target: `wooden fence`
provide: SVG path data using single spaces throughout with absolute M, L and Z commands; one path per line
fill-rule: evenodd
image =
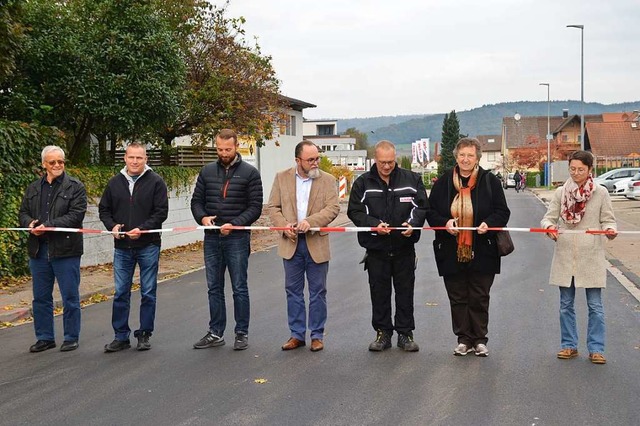
M 181 146 L 174 149 L 172 153 L 168 156 L 167 161 L 163 160 L 162 151 L 158 149 L 153 149 L 147 150 L 147 155 L 148 159 L 147 164 L 152 167 L 165 165 L 189 167 L 201 167 L 209 163 L 217 160 L 217 153 L 215 148 L 206 147 L 198 149 L 188 146 Z M 123 164 L 125 151 L 116 151 L 115 156 L 115 160 L 116 164 Z
M 623 167 L 640 167 L 640 156 L 596 156 L 596 169 L 606 171 L 612 169 Z

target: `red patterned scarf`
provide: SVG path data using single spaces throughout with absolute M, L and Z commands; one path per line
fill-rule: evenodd
M 451 205 L 451 213 L 453 218 L 457 218 L 457 225 L 461 227 L 474 227 L 473 220 L 474 216 L 471 195 L 471 191 L 476 185 L 479 168 L 476 166 L 470 176 L 467 188 L 462 186 L 462 180 L 458 172 L 458 165 L 453 170 L 453 183 L 457 193 Z M 467 230 L 460 230 L 457 236 L 458 247 L 457 250 L 457 258 L 459 262 L 470 262 L 472 257 L 473 231 Z
M 563 186 L 561 200 L 561 218 L 567 223 L 572 224 L 576 224 L 580 222 L 584 214 L 587 201 L 591 198 L 595 183 L 591 174 L 590 173 L 587 179 L 580 187 L 570 177 Z

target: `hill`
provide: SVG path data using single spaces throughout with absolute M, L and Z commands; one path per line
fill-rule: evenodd
M 371 144 L 379 140 L 386 139 L 390 140 L 397 144 L 405 144 L 410 143 L 418 139 L 427 137 L 434 141 L 440 141 L 444 117 L 443 113 L 428 115 L 387 116 L 381 117 L 338 119 L 338 131 L 341 132 L 353 126 L 362 132 L 374 132 L 368 136 Z M 517 112 L 524 116 L 547 116 L 547 101 L 532 102 L 524 101 L 522 102 L 510 102 L 488 105 L 466 111 L 456 111 L 460 124 L 461 134 L 475 135 L 501 134 L 502 118 L 506 116 L 512 116 Z M 613 104 L 586 103 L 584 114 L 600 114 L 604 112 L 616 112 L 640 110 L 640 101 Z M 561 116 L 563 109 L 568 109 L 569 114 L 581 114 L 581 103 L 577 101 L 551 101 L 550 116 Z

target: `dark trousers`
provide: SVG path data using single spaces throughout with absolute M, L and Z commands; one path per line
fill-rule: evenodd
M 415 255 L 415 250 L 412 248 L 401 253 L 388 253 L 369 250 L 367 254 L 366 267 L 368 271 L 372 308 L 372 325 L 375 330 L 384 330 L 391 331 L 395 329 L 398 333 L 409 334 L 415 329 L 414 314 Z M 392 285 L 395 292 L 395 303 L 396 307 L 394 319 L 395 327 L 391 319 L 392 305 L 391 307 Z
M 481 273 L 470 271 L 466 271 L 456 274 L 443 276 L 450 303 L 453 331 L 458 338 L 458 342 L 470 346 L 474 346 L 478 344 L 486 344 L 488 340 L 486 336 L 488 332 L 490 289 L 494 280 L 495 274 Z

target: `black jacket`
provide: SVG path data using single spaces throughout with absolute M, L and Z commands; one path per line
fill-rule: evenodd
M 473 259 L 467 263 L 461 263 L 457 261 L 457 238 L 445 231 L 435 231 L 434 247 L 435 257 L 440 276 L 458 273 L 464 270 L 469 270 L 494 274 L 500 272 L 500 259 L 495 242 L 495 231 L 490 231 L 482 235 L 473 233 Z M 502 227 L 507 225 L 510 214 L 500 180 L 492 174 L 480 167 L 478 175 L 478 182 L 471 192 L 471 196 L 474 215 L 473 226 L 479 226 L 483 221 L 490 227 Z M 430 226 L 435 227 L 444 227 L 452 217 L 450 212 L 451 204 L 457 193 L 453 185 L 453 171 L 448 171 L 436 181 L 430 193 L 429 199 L 430 209 L 427 213 L 427 219 Z
M 425 214 L 428 207 L 427 195 L 420 175 L 405 169 L 401 169 L 396 165 L 390 176 L 389 186 L 379 176 L 375 163 L 369 172 L 364 173 L 355 182 L 351 190 L 347 214 L 353 223 L 359 227 L 376 227 L 383 221 L 394 227 L 399 227 L 406 222 L 415 227 L 422 227 L 425 220 Z M 410 237 L 401 236 L 401 231 L 393 231 L 388 235 L 381 235 L 376 232 L 358 232 L 358 240 L 360 245 L 369 250 L 380 250 L 390 252 L 412 249 L 414 245 L 420 238 L 420 231 L 414 231 Z
M 51 197 L 52 201 L 50 205 L 49 219 L 44 225 L 48 227 L 81 228 L 87 208 L 87 200 L 85 187 L 79 180 L 64 173 L 61 184 L 57 186 Z M 57 258 L 79 256 L 83 255 L 83 237 L 82 233 L 57 232 L 47 232 L 41 237 L 30 234 L 28 241 L 28 253 L 30 257 L 36 258 L 38 253 L 40 238 L 45 239 L 48 243 L 48 252 L 49 258 Z M 40 218 L 40 202 L 43 177 L 31 183 L 28 187 L 23 198 L 19 212 L 19 220 L 22 227 L 27 227 L 34 220 Z
M 219 160 L 205 165 L 198 176 L 191 202 L 191 208 L 192 214 L 197 223 L 201 226 L 203 216 L 217 216 L 214 223 L 219 226 L 228 223 L 240 226 L 248 226 L 255 222 L 262 214 L 263 190 L 261 178 L 257 169 L 242 160 L 241 156 L 237 153 L 238 157 L 234 164 L 227 170 Z
M 134 185 L 132 195 L 129 189 L 129 184 L 127 179 L 121 172 L 111 178 L 99 202 L 99 217 L 107 230 L 111 231 L 115 225 L 120 224 L 125 225 L 120 229 L 124 232 L 137 228 L 141 230 L 159 229 L 168 216 L 168 205 L 167 186 L 161 177 L 151 169 L 147 169 L 137 180 Z M 161 233 L 150 233 L 148 234 L 141 234 L 139 238 L 134 240 L 129 238 L 119 239 L 114 239 L 115 248 L 125 249 L 132 248 L 141 248 L 153 244 L 160 246 L 161 242 Z

